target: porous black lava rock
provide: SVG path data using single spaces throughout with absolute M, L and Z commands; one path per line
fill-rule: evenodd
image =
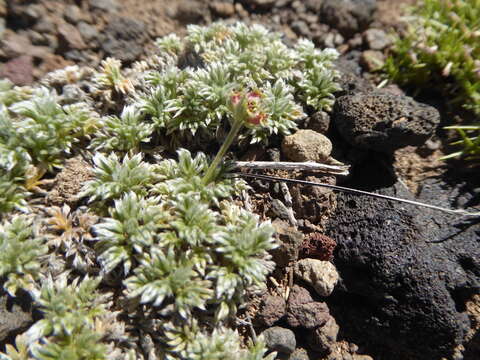
M 373 20 L 373 16 L 377 8 L 376 0 L 324 0 L 321 10 L 322 18 L 322 22 L 324 22 L 336 29 L 344 36 L 348 38 L 352 37 L 356 33 L 364 31 Z
M 337 197 L 337 210 L 330 220 L 327 233 L 338 243 L 334 262 L 342 279 L 333 294 L 328 300 L 330 311 L 342 328 L 350 332 L 355 341 L 373 343 L 374 349 L 385 348 L 398 359 L 418 360 L 423 359 L 436 360 L 449 355 L 462 340 L 471 325 L 465 310 L 465 302 L 480 289 L 480 225 L 478 218 L 468 221 L 461 217 L 432 210 L 364 196 L 342 194 Z M 452 199 L 461 197 L 444 183 L 429 179 L 420 194 L 420 200 L 439 206 L 453 207 Z M 379 191 L 384 194 L 407 198 L 413 196 L 401 186 L 397 184 Z
M 318 111 L 311 115 L 307 120 L 308 121 L 306 124 L 308 129 L 314 130 L 315 131 L 321 134 L 327 134 L 330 126 L 330 118 L 329 114 L 323 111 Z
M 410 145 L 417 146 L 422 145 L 433 133 L 440 121 L 440 114 L 434 107 L 415 101 L 412 97 L 391 94 L 378 91 L 370 93 L 358 93 L 342 96 L 337 99 L 334 107 L 333 120 L 336 127 L 344 139 L 353 146 L 388 153 L 400 148 Z
M 362 77 L 362 67 L 359 65 L 362 53 L 354 50 L 338 58 L 335 62 L 335 68 L 341 73 L 338 82 L 341 88 L 341 90 L 336 93 L 336 98 L 346 95 L 352 95 L 358 93 L 367 93 L 375 91 L 375 88 L 372 83 Z

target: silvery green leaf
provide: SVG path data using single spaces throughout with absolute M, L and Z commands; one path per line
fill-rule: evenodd
M 107 156 L 97 152 L 93 158 L 94 166 L 93 171 L 95 178 L 89 181 L 84 185 L 81 196 L 90 196 L 90 201 L 99 200 L 117 199 L 128 192 L 133 192 L 140 195 L 146 195 L 148 188 L 154 181 L 154 166 L 143 161 L 141 153 L 133 156 L 126 154 L 121 161 L 114 152 Z

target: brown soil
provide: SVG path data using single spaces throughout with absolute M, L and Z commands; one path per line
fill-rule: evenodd
M 398 1 L 384 0 L 380 0 L 376 2 L 378 6 L 377 13 L 377 21 L 384 25 L 387 28 L 391 27 L 395 28 L 399 26 L 402 17 L 404 13 L 406 7 L 411 6 L 419 2 L 415 0 L 402 0 Z
M 440 175 L 446 171 L 446 166 L 443 161 L 439 160 L 444 154 L 439 148 L 432 151 L 424 148 L 420 149 L 410 146 L 397 150 L 395 154 L 395 158 L 394 167 L 398 177 L 402 181 L 403 181 L 412 193 L 417 194 L 419 187 L 423 180 L 431 177 L 435 177 Z
M 66 161 L 63 169 L 59 172 L 55 178 L 53 188 L 49 193 L 46 200 L 48 204 L 52 205 L 61 206 L 65 204 L 72 206 L 78 202 L 78 197 L 84 184 L 89 180 L 93 178 L 90 165 L 79 156 L 77 156 Z
M 184 32 L 185 26 L 173 19 L 169 14 L 169 10 L 172 11 L 175 6 L 175 1 L 161 0 L 154 1 L 134 0 L 121 0 L 122 7 L 120 13 L 123 16 L 128 16 L 143 21 L 147 26 L 148 34 L 151 38 L 155 38 L 163 36 L 173 32 Z

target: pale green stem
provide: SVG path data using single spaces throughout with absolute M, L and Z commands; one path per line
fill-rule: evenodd
M 210 165 L 205 174 L 202 182 L 206 185 L 210 183 L 213 179 L 212 178 L 216 169 L 225 155 L 227 151 L 243 125 L 243 119 L 235 119 L 234 123 L 220 149 L 216 155 L 213 161 Z

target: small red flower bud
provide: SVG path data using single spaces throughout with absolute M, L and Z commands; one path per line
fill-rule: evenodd
M 263 123 L 266 120 L 267 116 L 265 113 L 259 113 L 258 115 L 251 117 L 250 116 L 247 120 L 247 122 L 253 125 L 259 125 Z
M 257 126 L 262 124 L 267 118 L 267 114 L 263 110 L 263 105 L 262 101 L 263 95 L 260 91 L 256 90 L 247 93 L 243 95 L 242 93 L 238 92 L 233 93 L 230 98 L 231 108 L 234 114 L 234 118 L 240 119 L 244 124 Z
M 231 96 L 230 100 L 233 105 L 238 105 L 240 102 L 242 97 L 240 93 L 235 93 Z

